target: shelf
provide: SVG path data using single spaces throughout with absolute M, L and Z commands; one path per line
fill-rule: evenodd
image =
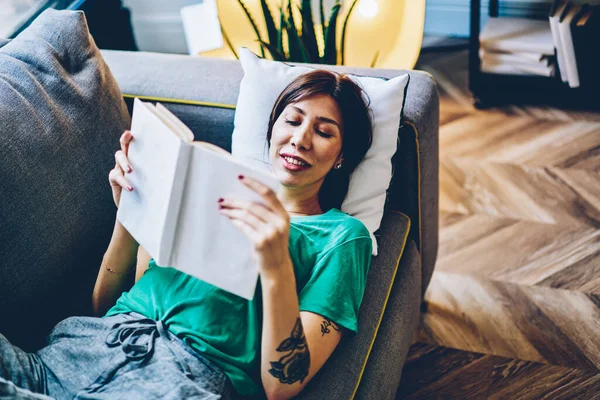
M 516 75 L 508 75 L 485 73 L 480 70 L 481 62 L 479 55 L 480 18 L 481 0 L 471 0 L 471 29 L 469 49 L 469 87 L 473 95 L 476 107 L 481 108 L 496 106 L 517 104 L 522 105 L 526 104 L 554 106 L 564 108 L 588 110 L 600 110 L 600 87 L 576 88 L 571 88 L 557 77 L 551 77 Z M 490 17 L 498 17 L 499 0 L 490 0 L 489 13 Z

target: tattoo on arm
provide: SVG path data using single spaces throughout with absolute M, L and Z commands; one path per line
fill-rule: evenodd
M 282 383 L 289 384 L 293 384 L 298 381 L 302 382 L 308 376 L 310 364 L 310 356 L 300 317 L 298 318 L 292 331 L 291 336 L 283 341 L 276 350 L 287 353 L 277 361 L 271 361 L 271 368 L 268 372 Z
M 340 333 L 341 331 L 340 327 L 333 322 L 329 319 L 328 318 L 324 318 L 323 322 L 321 324 L 321 330 L 322 336 L 331 332 L 330 328 L 331 328 L 337 332 Z

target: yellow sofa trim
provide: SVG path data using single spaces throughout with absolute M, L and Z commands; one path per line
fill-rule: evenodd
M 168 98 L 149 96 L 126 94 L 121 94 L 125 98 L 130 98 L 132 99 L 137 97 L 141 100 L 170 103 L 199 106 L 215 108 L 230 109 L 235 110 L 236 105 L 220 103 L 210 102 L 179 99 Z

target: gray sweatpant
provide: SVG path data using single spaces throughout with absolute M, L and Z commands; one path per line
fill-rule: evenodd
M 0 398 L 39 399 L 27 391 L 44 394 L 57 399 L 130 399 L 228 399 L 233 396 L 232 386 L 223 372 L 168 331 L 160 321 L 155 321 L 135 313 L 103 318 L 81 317 L 71 317 L 59 323 L 50 334 L 47 346 L 35 353 L 26 353 L 11 344 L 0 333 Z

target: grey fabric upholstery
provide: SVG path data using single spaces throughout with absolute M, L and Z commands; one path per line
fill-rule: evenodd
M 377 336 L 369 357 L 356 397 L 358 399 L 391 399 L 395 397 L 401 376 L 402 368 L 419 322 L 419 313 L 408 311 L 418 309 L 421 301 L 420 291 L 421 283 L 421 262 L 415 241 L 410 241 L 404 248 L 398 271 Z
M 0 48 L 0 195 L 0 331 L 15 343 L 27 348 L 38 346 L 48 330 L 60 319 L 70 315 L 88 313 L 91 308 L 91 293 L 98 267 L 112 231 L 115 209 L 107 182 L 108 171 L 114 166 L 113 154 L 118 148 L 118 138 L 129 123 L 129 117 L 118 87 L 89 34 L 83 13 L 48 10 L 20 35 Z
M 331 398 L 336 399 L 347 399 L 351 398 L 360 380 L 363 369 L 371 351 L 371 342 L 379 327 L 381 316 L 384 312 L 386 302 L 399 267 L 400 259 L 404 250 L 410 222 L 406 216 L 398 213 L 388 212 L 384 217 L 381 229 L 381 235 L 389 239 L 380 245 L 380 252 L 378 256 L 373 258 L 367 281 L 367 285 L 359 315 L 359 324 L 358 335 L 345 337 L 327 362 L 322 371 L 314 377 L 298 398 L 303 399 Z M 414 287 L 417 293 L 421 287 Z M 412 306 L 418 308 L 419 302 Z M 340 385 L 343 380 L 346 384 Z
M 363 75 L 391 78 L 407 72 L 411 75 L 404 112 L 405 124 L 398 134 L 402 143 L 407 143 L 414 148 L 415 135 L 419 143 L 419 153 L 406 153 L 411 159 L 403 158 L 399 170 L 410 168 L 414 179 L 405 180 L 397 179 L 389 195 L 388 208 L 405 212 L 409 210 L 421 210 L 409 215 L 415 232 L 411 235 L 419 245 L 423 263 L 422 272 L 422 295 L 429 282 L 437 256 L 438 238 L 438 160 L 439 99 L 436 86 L 432 77 L 426 72 L 357 68 L 335 66 L 330 68 L 337 71 Z M 139 53 L 112 51 L 102 51 L 124 94 L 128 94 L 221 103 L 235 106 L 243 73 L 240 63 L 236 61 L 151 53 Z M 191 125 L 197 139 L 230 138 L 234 111 L 211 108 L 206 109 L 178 104 L 170 107 L 187 123 Z M 412 204 L 407 207 L 397 208 L 406 203 L 407 192 L 415 194 Z M 218 144 L 229 151 L 231 143 L 228 139 Z M 420 171 L 421 180 L 416 179 Z

